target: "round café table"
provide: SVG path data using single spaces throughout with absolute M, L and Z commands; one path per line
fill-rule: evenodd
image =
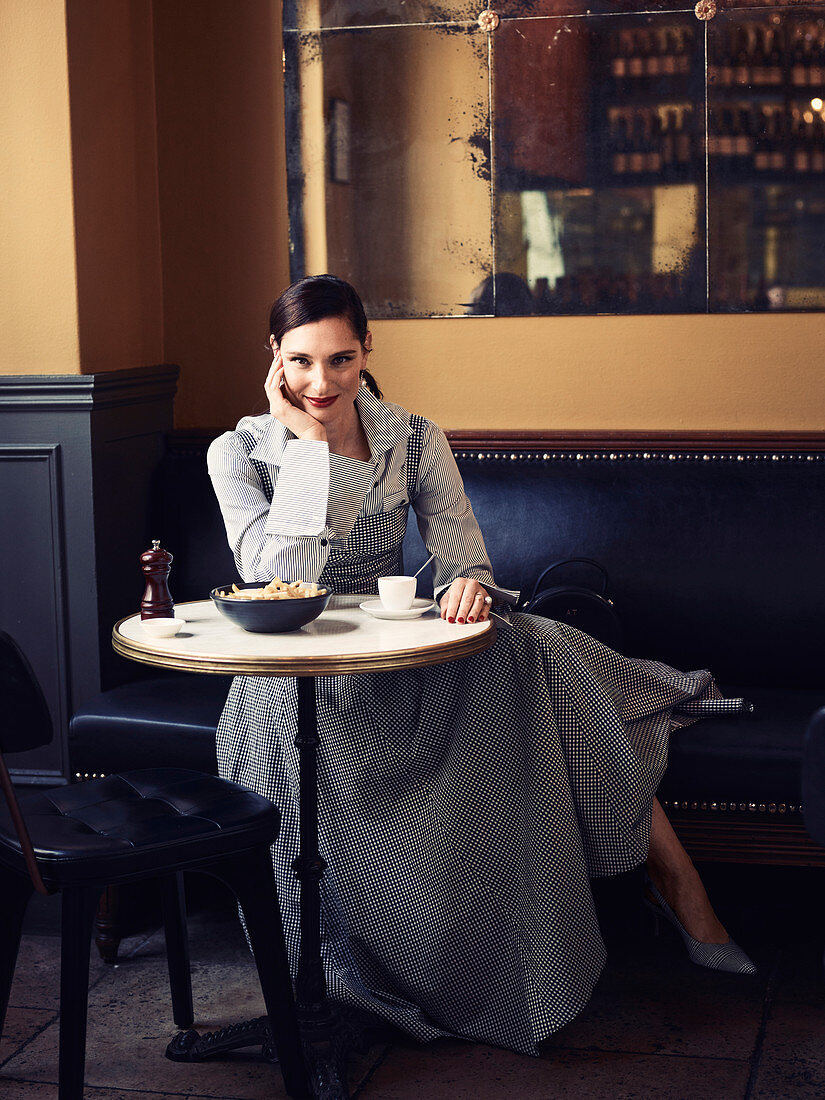
M 345 1100 L 349 1093 L 346 1084 L 346 1025 L 328 1000 L 321 956 L 320 915 L 320 880 L 326 866 L 318 850 L 317 727 L 315 676 L 345 675 L 430 665 L 466 658 L 491 646 L 495 638 L 494 623 L 450 624 L 440 618 L 435 606 L 418 618 L 395 620 L 373 618 L 358 605 L 376 596 L 334 595 L 319 619 L 296 631 L 280 634 L 249 633 L 222 616 L 211 600 L 177 604 L 174 613 L 186 623 L 176 637 L 155 639 L 143 630 L 139 613 L 120 620 L 113 629 L 112 645 L 119 654 L 146 665 L 190 672 L 296 677 L 298 699 L 299 819 L 299 849 L 294 866 L 300 886 L 300 946 L 296 985 L 296 1000 L 310 1079 L 317 1100 Z M 191 1033 L 173 1057 L 196 1061 L 235 1047 L 251 1045 L 249 1025 L 238 1025 L 237 1037 L 228 1028 L 216 1039 Z

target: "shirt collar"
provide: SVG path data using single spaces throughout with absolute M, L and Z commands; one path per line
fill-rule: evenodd
M 385 403 L 374 396 L 366 386 L 362 386 L 356 399 L 356 403 L 362 422 L 373 460 L 377 460 L 382 455 L 394 448 L 401 442 L 409 438 L 411 431 L 408 413 L 399 406 Z
M 385 403 L 377 398 L 363 385 L 356 398 L 356 404 L 363 425 L 373 462 L 411 435 L 409 415 L 399 406 Z M 260 424 L 261 435 L 249 456 L 270 465 L 280 466 L 284 449 L 287 443 L 297 437 L 288 428 L 273 418 L 267 415 L 255 418 Z

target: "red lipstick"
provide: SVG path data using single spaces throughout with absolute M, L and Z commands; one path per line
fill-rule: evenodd
M 305 395 L 305 399 L 316 408 L 326 408 L 332 405 L 337 400 L 338 395 L 323 398 L 311 397 Z

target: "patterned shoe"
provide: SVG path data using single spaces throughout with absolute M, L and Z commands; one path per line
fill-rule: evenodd
M 707 943 L 696 940 L 688 933 L 649 877 L 645 875 L 645 888 L 656 901 L 651 901 L 645 896 L 645 903 L 657 917 L 663 917 L 674 926 L 681 936 L 691 961 L 697 965 L 716 970 L 744 974 L 756 974 L 757 967 L 737 944 L 731 938 L 725 943 Z

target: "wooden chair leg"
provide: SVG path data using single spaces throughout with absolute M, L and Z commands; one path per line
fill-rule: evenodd
M 174 1023 L 183 1030 L 190 1029 L 194 1021 L 189 945 L 186 916 L 186 907 L 183 871 L 161 877 L 161 889 L 167 957 Z
M 298 1024 L 270 849 L 266 846 L 253 850 L 214 867 L 214 873 L 234 891 L 242 908 L 257 968 L 275 1047 L 288 1096 L 303 1097 L 310 1095 Z
M 94 924 L 94 939 L 99 954 L 103 961 L 109 964 L 115 964 L 117 960 L 119 947 L 122 937 L 120 920 L 119 887 L 107 886 L 100 897 Z
M 59 1100 L 83 1100 L 84 1083 L 89 966 L 93 922 L 100 889 L 90 888 L 65 889 L 62 894 L 62 922 L 59 1055 Z
M 0 1037 L 2 1034 L 15 970 L 25 913 L 33 889 L 30 881 L 13 874 L 1 874 L 0 879 L 0 895 L 3 899 L 0 909 Z

